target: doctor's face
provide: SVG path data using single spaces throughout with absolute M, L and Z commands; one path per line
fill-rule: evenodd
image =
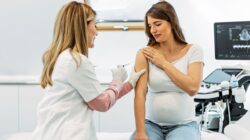
M 88 40 L 88 48 L 93 48 L 94 46 L 94 41 L 96 36 L 97 36 L 96 22 L 95 18 L 94 20 L 90 21 L 87 27 L 88 32 L 87 30 Z

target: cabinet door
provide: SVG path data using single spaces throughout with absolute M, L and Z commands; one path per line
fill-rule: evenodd
M 100 131 L 103 132 L 130 132 L 134 130 L 135 129 L 134 118 L 134 111 L 133 106 L 134 96 L 134 92 L 130 92 L 122 98 L 118 100 L 114 106 L 108 111 L 106 112 L 100 113 Z
M 35 128 L 37 119 L 36 113 L 37 111 L 37 106 L 39 102 L 42 98 L 43 96 L 42 91 L 42 87 L 41 89 L 40 85 L 23 85 L 19 87 L 19 118 L 20 126 L 19 130 L 22 132 L 32 131 Z
M 0 136 L 3 135 L 18 132 L 18 86 L 10 85 L 0 85 Z

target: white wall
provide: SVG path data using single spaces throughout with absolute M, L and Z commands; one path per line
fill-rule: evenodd
M 246 60 L 215 60 L 214 45 L 214 31 L 213 27 L 215 22 L 240 21 L 245 21 L 250 20 L 249 8 L 250 2 L 249 0 L 237 0 L 239 1 L 231 0 L 168 0 L 175 8 L 179 18 L 181 26 L 188 42 L 191 43 L 197 44 L 203 48 L 205 57 L 204 77 L 210 73 L 214 69 L 222 65 L 226 65 L 243 64 L 249 65 L 249 62 Z M 134 56 L 138 49 L 145 46 L 144 41 L 146 44 L 147 40 L 143 32 L 139 33 L 131 32 L 124 33 L 122 32 L 100 32 L 97 38 L 96 43 L 96 47 L 93 51 L 94 55 L 94 62 L 98 63 L 104 67 L 104 65 L 119 64 L 123 63 L 127 61 L 133 61 Z M 106 57 L 109 56 L 115 56 L 115 53 L 123 57 Z M 128 57 L 127 54 L 131 54 Z M 108 52 L 112 50 L 113 52 Z M 121 35 L 125 34 L 125 36 Z
M 130 70 L 134 64 L 136 54 L 139 49 L 145 47 L 147 40 L 144 31 L 103 31 L 98 33 L 96 40 L 95 46 L 92 50 L 91 48 L 89 56 L 93 63 L 96 67 L 96 71 L 97 75 L 101 81 L 108 82 L 111 80 L 111 73 L 110 69 L 111 69 L 117 66 L 115 65 L 121 64 L 125 64 L 129 63 L 131 64 L 126 67 L 129 72 Z
M 42 68 L 42 60 L 41 62 L 42 55 L 46 48 L 49 47 L 52 36 L 54 23 L 56 15 L 62 5 L 71 0 L 6 0 L 1 0 L 0 3 L 0 75 L 39 75 Z
M 4 1 L 0 1 L 0 17 L 1 21 L 0 28 L 0 76 L 8 76 L 22 75 L 26 76 L 35 75 L 40 75 L 42 68 L 42 63 L 41 58 L 45 50 L 49 47 L 52 37 L 55 19 L 60 8 L 67 2 L 72 0 L 57 0 L 53 1 L 49 0 L 36 1 L 32 0 L 6 0 Z M 98 65 L 97 72 L 100 75 L 108 75 L 110 80 L 110 69 L 118 64 L 123 64 L 134 61 L 134 57 L 138 49 L 144 46 L 146 41 L 143 30 L 138 32 L 99 32 L 99 35 L 96 40 L 96 48 L 91 51 L 90 56 L 94 63 L 94 64 Z M 101 78 L 101 80 L 109 81 L 106 78 Z M 84 0 L 77 0 L 82 1 Z
M 97 18 L 103 20 L 143 20 L 144 16 L 144 15 L 149 8 L 150 8 L 152 4 L 157 2 L 160 0 L 146 0 L 146 3 L 145 0 L 89 0 L 90 4 L 97 12 Z
M 202 46 L 205 53 L 205 63 L 204 76 L 211 72 L 215 68 L 221 65 L 231 65 L 239 63 L 244 64 L 248 64 L 248 61 L 242 61 L 236 60 L 238 61 L 226 60 L 215 60 L 214 47 L 214 32 L 213 26 L 214 22 L 240 21 L 249 21 L 250 19 L 249 9 L 250 1 L 248 0 L 236 0 L 238 1 L 232 0 L 168 0 L 175 8 L 179 17 L 180 22 L 184 32 L 186 38 L 190 43 L 194 43 Z
M 0 28 L 0 75 L 39 75 L 42 68 L 41 57 L 46 48 L 50 45 L 53 29 L 54 21 L 57 13 L 61 6 L 71 0 L 58 0 L 54 1 L 48 0 L 39 1 L 29 0 L 5 0 L 0 2 L 0 17 L 1 21 Z M 213 69 L 221 65 L 231 65 L 234 63 L 247 63 L 247 61 L 243 61 L 215 60 L 214 52 L 213 22 L 232 21 L 244 21 L 250 19 L 249 10 L 250 0 L 218 0 L 214 1 L 208 0 L 168 0 L 175 8 L 179 17 L 181 25 L 188 42 L 197 44 L 203 47 L 205 54 L 205 76 Z M 99 35 L 96 40 L 96 47 L 90 51 L 90 57 L 97 66 L 97 71 L 98 75 L 109 74 L 110 76 L 109 69 L 117 64 L 121 64 L 134 61 L 135 55 L 138 49 L 144 47 L 147 41 L 143 31 L 133 32 L 114 32 L 99 32 Z

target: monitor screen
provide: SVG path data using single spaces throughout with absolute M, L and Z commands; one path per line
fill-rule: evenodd
M 240 21 L 238 22 L 219 22 L 214 24 L 214 29 L 215 49 L 215 58 L 218 59 L 240 60 L 249 60 L 250 58 L 250 21 Z

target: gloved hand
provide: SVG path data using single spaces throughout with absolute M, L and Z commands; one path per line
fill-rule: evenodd
M 135 87 L 137 82 L 140 77 L 146 70 L 147 69 L 143 69 L 137 72 L 136 73 L 133 67 L 132 70 L 130 74 L 129 81 L 128 82 L 132 85 L 133 89 Z
M 111 70 L 112 72 L 113 81 L 114 80 L 119 80 L 123 82 L 127 79 L 128 75 L 126 70 L 125 69 L 122 65 L 118 65 L 117 68 Z

